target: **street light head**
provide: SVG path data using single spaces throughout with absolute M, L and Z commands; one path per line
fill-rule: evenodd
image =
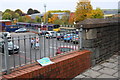
M 46 7 L 46 4 L 44 4 L 44 7 Z

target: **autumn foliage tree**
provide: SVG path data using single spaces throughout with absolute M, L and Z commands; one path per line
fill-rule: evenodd
M 52 19 L 51 17 L 54 16 L 50 13 L 52 12 L 50 12 L 49 11 L 45 13 L 43 17 L 43 21 L 46 23 L 47 21 L 47 23 L 51 23 Z
M 69 22 L 69 24 L 73 24 L 75 20 L 75 16 L 74 13 L 70 13 Z
M 55 21 L 59 19 L 57 14 L 54 14 L 51 18 L 53 25 L 55 22 Z
M 103 12 L 100 8 L 96 8 L 96 9 L 91 11 L 91 14 L 88 15 L 89 18 L 103 18 L 104 17 L 104 13 Z
M 69 16 L 67 15 L 63 15 L 61 21 L 62 19 L 63 24 L 68 24 L 69 18 Z
M 89 0 L 80 0 L 77 4 L 76 10 L 75 13 L 75 21 L 78 22 L 83 20 L 86 19 L 88 14 L 91 13 L 92 9 L 92 7 Z

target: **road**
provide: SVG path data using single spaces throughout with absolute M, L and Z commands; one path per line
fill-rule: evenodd
M 51 57 L 56 56 L 56 52 L 58 48 L 58 47 L 62 46 L 66 46 L 76 49 L 78 49 L 78 45 L 76 44 L 66 42 L 62 41 L 59 41 L 55 38 L 50 39 L 46 39 L 44 36 L 40 36 L 36 35 L 33 33 L 27 32 L 29 33 L 11 33 L 12 38 L 14 39 L 13 43 L 15 44 L 13 45 L 18 45 L 20 49 L 18 54 L 15 54 L 9 55 L 9 62 L 8 62 L 10 67 L 14 67 L 13 68 L 17 66 L 21 66 L 26 64 L 30 62 L 33 62 L 43 57 Z M 39 38 L 39 42 L 40 46 L 38 49 L 31 48 L 31 38 L 35 37 L 34 38 L 38 37 Z M 2 64 L 4 68 L 4 54 L 3 56 L 3 64 Z

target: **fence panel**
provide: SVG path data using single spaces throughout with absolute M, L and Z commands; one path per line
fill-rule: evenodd
M 53 57 L 58 55 L 67 53 L 71 51 L 78 50 L 79 44 L 79 38 L 77 33 L 76 35 L 76 31 L 67 31 L 69 32 L 64 31 L 66 32 L 56 33 L 55 33 L 54 37 L 49 35 L 49 36 L 45 34 L 37 35 L 38 34 L 30 35 L 22 35 L 21 37 L 21 35 L 13 37 L 12 38 L 8 40 L 7 38 L 4 39 L 9 41 L 7 43 L 9 44 L 7 45 L 6 46 L 4 41 L 4 44 L 5 46 L 4 51 L 6 53 L 2 53 L 4 58 L 3 63 L 4 67 L 3 65 L 3 69 L 7 70 L 7 72 L 11 69 L 13 69 L 29 64 L 36 62 L 37 60 L 42 58 L 45 57 Z M 5 51 L 8 51 L 8 58 L 5 56 L 7 52 Z M 8 62 L 9 64 L 7 67 Z M 73 39 L 73 37 L 74 38 L 74 42 Z M 75 40 L 76 39 L 77 37 L 77 40 Z M 6 64 L 4 63 L 7 62 Z M 61 35 L 58 35 L 59 34 Z

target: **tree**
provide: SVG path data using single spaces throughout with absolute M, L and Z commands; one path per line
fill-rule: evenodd
M 54 24 L 60 24 L 58 25 L 64 24 L 61 19 L 56 19 L 54 22 Z
M 92 10 L 91 12 L 92 13 L 87 16 L 90 18 L 103 18 L 104 17 L 104 13 L 103 12 L 100 8 L 96 8 L 96 10 Z
M 35 22 L 40 23 L 41 23 L 41 19 L 38 15 L 37 17 L 36 15 Z
M 11 14 L 6 12 L 6 13 L 3 14 L 2 19 L 4 19 L 7 20 L 5 19 L 12 20 L 12 15 Z
M 53 15 L 52 16 L 51 12 L 48 11 L 47 14 L 48 18 L 51 18 Z
M 21 16 L 18 18 L 18 22 L 34 22 L 34 20 L 32 20 L 30 16 L 26 15 L 25 16 Z
M 78 22 L 83 20 L 86 19 L 88 14 L 91 13 L 92 9 L 92 7 L 89 0 L 80 0 L 77 4 L 76 10 L 75 13 L 75 21 Z
M 5 14 L 6 16 L 6 13 L 12 16 L 9 18 L 12 20 L 19 17 L 19 14 L 9 9 L 6 9 L 2 15 L 4 15 Z
M 19 14 L 14 12 L 10 13 L 12 14 L 12 20 L 16 18 L 19 18 Z
M 51 18 L 53 24 L 55 24 L 55 21 L 59 19 L 57 14 L 54 14 Z
M 25 22 L 25 16 L 21 16 L 18 18 L 18 22 Z
M 53 18 L 50 17 L 54 16 L 50 13 L 52 12 L 49 12 L 49 11 L 45 13 L 43 17 L 43 20 L 46 24 L 46 22 L 50 23 L 51 21 L 49 20 Z
M 41 13 L 37 10 L 34 10 L 34 13 Z
M 61 19 L 63 23 L 64 24 L 68 24 L 69 18 L 69 16 L 65 15 L 61 17 L 63 18 Z
M 29 15 L 34 14 L 34 11 L 31 7 L 29 10 L 28 8 L 27 14 Z
M 69 22 L 69 24 L 74 24 L 75 18 L 75 17 L 74 13 L 70 13 Z
M 12 11 L 13 10 L 7 9 L 2 13 L 5 14 L 3 13 L 8 13 Z
M 20 9 L 16 9 L 15 12 L 16 13 L 18 13 L 21 17 L 23 14 L 23 13 Z
M 2 15 L 5 15 L 3 14 L 8 13 L 12 15 L 11 12 L 14 12 L 12 10 L 8 9 L 6 9 L 3 13 Z
M 52 23 L 52 18 L 50 17 L 54 16 L 49 12 L 47 12 L 47 17 L 48 15 L 47 19 L 48 17 L 48 23 Z

